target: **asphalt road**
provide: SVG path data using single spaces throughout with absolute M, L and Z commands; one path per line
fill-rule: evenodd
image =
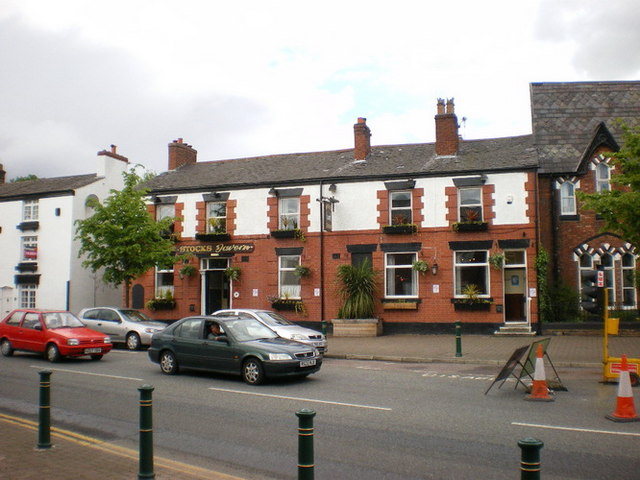
M 186 371 L 178 376 L 161 375 L 158 365 L 149 363 L 146 352 L 115 350 L 99 362 L 74 359 L 51 365 L 37 356 L 18 353 L 12 358 L 0 357 L 0 410 L 36 418 L 38 395 L 38 370 L 52 369 L 52 424 L 130 448 L 137 448 L 139 387 L 145 383 L 153 386 L 155 454 L 250 479 L 297 479 L 297 411 L 303 408 L 315 410 L 315 478 L 320 479 L 518 479 L 520 452 L 517 441 L 532 436 L 545 442 L 541 451 L 543 479 L 640 479 L 640 423 L 615 423 L 603 418 L 614 410 L 617 386 L 600 384 L 600 370 L 572 369 L 558 370 L 568 392 L 556 392 L 554 403 L 526 402 L 522 388 L 515 390 L 511 381 L 484 394 L 499 370 L 494 366 L 431 364 L 408 364 L 326 359 L 320 372 L 303 380 L 280 381 L 257 387 L 245 385 L 239 378 Z

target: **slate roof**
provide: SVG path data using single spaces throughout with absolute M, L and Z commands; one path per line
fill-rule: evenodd
M 537 155 L 533 147 L 531 135 L 492 139 L 460 141 L 458 156 L 435 156 L 435 143 L 373 146 L 369 157 L 363 162 L 354 162 L 354 149 L 307 153 L 274 155 L 207 162 L 199 162 L 160 174 L 146 184 L 153 194 L 216 189 L 228 189 L 251 188 L 315 183 L 321 180 L 333 182 L 377 179 L 386 180 L 397 178 L 488 173 L 492 171 L 508 171 L 537 168 Z
M 13 201 L 25 198 L 35 198 L 68 195 L 73 194 L 74 190 L 95 182 L 98 178 L 96 174 L 81 175 L 40 179 L 8 183 L 0 184 L 0 202 Z
M 609 82 L 573 82 L 551 83 L 531 83 L 530 88 L 533 133 L 535 146 L 540 154 L 540 173 L 567 173 L 576 172 L 585 150 L 589 147 L 600 124 L 604 123 L 619 146 L 623 143 L 614 119 L 621 119 L 631 125 L 640 124 L 640 81 L 613 81 Z

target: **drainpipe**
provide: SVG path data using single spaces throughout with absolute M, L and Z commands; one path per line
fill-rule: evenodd
M 321 180 L 319 185 L 320 191 L 319 197 L 320 213 L 320 234 L 319 238 L 320 256 L 320 265 L 319 269 L 320 279 L 320 316 L 321 326 L 327 325 L 324 323 L 325 307 L 324 270 L 324 214 L 323 191 L 324 180 Z M 326 333 L 326 327 L 324 329 L 323 333 Z

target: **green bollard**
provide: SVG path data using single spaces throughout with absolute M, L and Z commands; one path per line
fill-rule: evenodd
M 151 479 L 155 478 L 154 468 L 153 447 L 152 405 L 152 393 L 154 389 L 151 385 L 144 385 L 138 389 L 140 393 L 140 420 L 139 453 L 139 468 L 138 479 Z
M 519 441 L 518 445 L 521 449 L 521 480 L 539 480 L 541 468 L 540 459 L 540 450 L 544 445 L 542 441 L 534 438 L 526 438 Z
M 462 357 L 462 350 L 461 329 L 461 322 L 456 320 L 455 325 L 456 347 L 456 352 L 455 357 Z
M 321 320 L 321 333 L 326 336 L 327 328 L 327 324 L 326 320 Z
M 295 413 L 299 417 L 298 440 L 298 480 L 314 480 L 314 451 L 313 438 L 314 434 L 313 421 L 316 412 L 309 409 L 303 409 Z
M 48 370 L 39 371 L 40 378 L 39 399 L 39 419 L 38 438 L 37 449 L 46 449 L 51 448 L 52 445 L 50 439 L 50 377 L 52 372 Z

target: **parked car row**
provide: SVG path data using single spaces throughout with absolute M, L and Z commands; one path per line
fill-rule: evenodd
M 14 310 L 0 322 L 0 352 L 6 357 L 12 356 L 15 350 L 40 353 L 51 362 L 56 362 L 65 357 L 89 356 L 92 360 L 99 360 L 112 349 L 113 343 L 124 343 L 129 350 L 136 350 L 144 346 L 149 346 L 148 354 L 151 361 L 158 364 L 164 374 L 176 374 L 182 369 L 195 369 L 240 375 L 246 383 L 258 385 L 268 378 L 288 376 L 306 376 L 319 370 L 327 347 L 326 335 L 293 323 L 276 313 L 264 310 L 236 309 L 218 311 L 211 315 L 195 316 L 184 318 L 168 326 L 161 322 L 155 322 L 138 310 L 109 307 L 95 307 L 82 310 L 77 317 L 68 311 L 28 309 Z

